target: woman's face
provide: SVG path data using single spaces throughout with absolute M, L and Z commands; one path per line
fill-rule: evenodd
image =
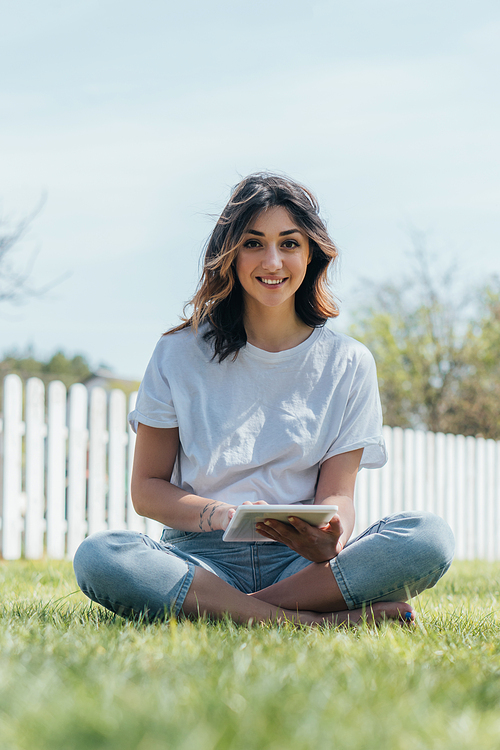
M 243 235 L 236 261 L 236 272 L 243 289 L 246 305 L 252 300 L 265 307 L 275 307 L 292 302 L 296 292 L 304 279 L 310 258 L 309 239 L 283 207 L 275 207 L 259 213 L 250 223 Z

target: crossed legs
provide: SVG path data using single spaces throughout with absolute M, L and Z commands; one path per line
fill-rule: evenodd
M 385 619 L 401 619 L 411 623 L 415 618 L 415 610 L 406 602 L 412 597 L 435 584 L 449 567 L 454 553 L 454 539 L 450 528 L 442 519 L 430 513 L 420 512 L 403 512 L 383 519 L 373 524 L 347 546 L 334 561 L 310 564 L 265 588 L 250 594 L 243 594 L 206 571 L 198 569 L 183 604 L 183 611 L 188 614 L 207 613 L 217 616 L 225 612 L 239 622 L 246 622 L 257 619 L 280 619 L 284 617 L 307 624 L 331 623 L 336 624 L 355 624 L 365 617 L 370 621 Z
M 406 601 L 436 583 L 450 565 L 454 546 L 453 534 L 443 519 L 428 513 L 406 512 L 387 517 L 374 524 L 344 548 L 337 558 L 330 562 L 309 564 L 302 558 L 296 557 L 271 585 L 250 594 L 244 593 L 207 568 L 193 556 L 134 532 L 106 532 L 93 535 L 83 542 L 76 554 L 74 562 L 78 583 L 89 598 L 124 616 L 132 616 L 144 612 L 150 617 L 163 617 L 173 611 L 191 615 L 206 614 L 216 617 L 228 615 L 238 622 L 290 620 L 311 625 L 328 622 L 355 624 L 365 615 L 370 620 L 415 618 L 415 611 Z M 215 560 L 224 553 L 216 544 Z
M 349 611 L 328 563 L 311 565 L 286 579 L 252 594 L 244 594 L 204 569 L 197 568 L 182 607 L 183 613 L 191 615 L 231 616 L 235 621 L 243 623 L 287 620 L 308 625 L 316 625 L 328 623 L 354 625 L 366 616 L 368 622 L 386 619 L 401 619 L 409 623 L 415 621 L 415 609 L 404 602 L 382 602 Z

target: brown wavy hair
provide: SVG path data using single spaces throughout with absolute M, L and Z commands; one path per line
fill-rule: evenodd
M 231 354 L 235 357 L 247 341 L 243 320 L 244 309 L 242 289 L 235 270 L 235 263 L 243 235 L 256 215 L 270 208 L 283 207 L 308 237 L 311 256 L 304 280 L 295 295 L 295 310 L 300 319 L 310 327 L 323 326 L 329 318 L 336 317 L 340 312 L 329 288 L 328 269 L 339 253 L 319 215 L 319 206 L 316 198 L 307 188 L 288 178 L 273 173 L 263 172 L 249 175 L 234 188 L 230 198 L 206 244 L 202 275 L 195 295 L 185 306 L 182 324 L 168 331 L 165 335 L 191 327 L 196 331 L 201 324 L 207 322 L 209 326 L 203 337 L 213 343 L 214 355 L 221 362 Z M 192 314 L 188 317 L 185 310 L 189 307 L 193 308 Z

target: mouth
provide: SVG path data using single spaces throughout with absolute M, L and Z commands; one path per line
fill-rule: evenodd
M 279 288 L 287 281 L 287 277 L 276 278 L 268 277 L 257 277 L 257 279 L 260 283 L 269 288 Z

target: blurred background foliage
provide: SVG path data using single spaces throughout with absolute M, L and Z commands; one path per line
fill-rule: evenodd
M 500 439 L 500 279 L 493 276 L 474 286 L 461 276 L 454 265 L 439 274 L 425 252 L 420 252 L 413 267 L 404 278 L 374 286 L 366 282 L 363 287 L 372 289 L 358 307 L 348 333 L 367 345 L 376 359 L 385 425 L 419 428 L 435 431 Z
M 77 382 L 84 382 L 91 377 L 92 371 L 88 362 L 84 356 L 79 354 L 69 358 L 62 351 L 58 351 L 45 360 L 36 358 L 33 349 L 28 349 L 28 351 L 21 353 L 15 351 L 6 353 L 0 365 L 0 374 L 2 378 L 7 374 L 16 373 L 24 380 L 33 377 L 38 377 L 46 384 L 53 380 L 61 380 L 67 388 Z

